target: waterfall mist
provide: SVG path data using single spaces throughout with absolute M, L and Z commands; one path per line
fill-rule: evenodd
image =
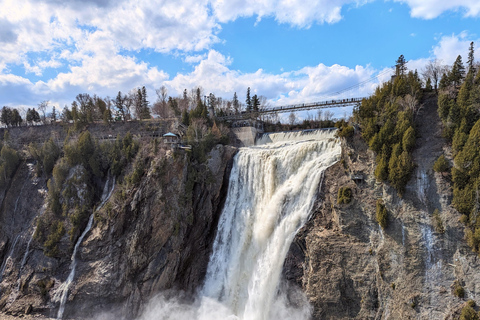
M 325 169 L 339 160 L 341 152 L 341 146 L 334 136 L 335 130 L 312 130 L 296 132 L 263 135 L 255 147 L 241 148 L 235 157 L 230 177 L 227 198 L 219 221 L 204 285 L 193 302 L 171 294 L 161 294 L 153 298 L 145 308 L 138 320 L 175 319 L 218 320 L 222 319 L 259 320 L 308 319 L 310 315 L 310 307 L 306 298 L 300 290 L 282 285 L 281 274 L 284 261 L 295 235 L 308 219 L 320 187 Z

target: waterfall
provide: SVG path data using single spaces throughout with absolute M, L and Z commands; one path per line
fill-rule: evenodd
M 339 160 L 341 149 L 340 144 L 334 139 L 334 131 L 326 130 L 309 131 L 269 134 L 262 137 L 256 147 L 241 149 L 235 158 L 230 178 L 228 195 L 219 223 L 217 232 L 202 294 L 220 302 L 239 318 L 251 320 L 272 319 L 272 307 L 275 301 L 284 260 L 296 233 L 303 225 L 309 217 L 320 185 L 324 170 Z M 267 140 L 273 142 L 264 144 Z
M 7 265 L 10 260 L 11 260 L 17 243 L 20 236 L 20 234 L 17 234 L 14 240 L 9 252 L 4 261 L 1 267 L 0 274 L 0 283 L 3 279 L 3 276 Z
M 296 233 L 308 219 L 316 199 L 325 169 L 337 162 L 341 154 L 341 147 L 334 135 L 335 130 L 308 130 L 310 131 L 267 134 L 260 138 L 256 146 L 240 149 L 234 159 L 226 201 L 220 217 L 206 276 L 204 285 L 193 305 L 187 305 L 178 299 L 171 299 L 160 295 L 151 301 L 139 319 L 144 320 L 168 319 L 195 320 L 271 320 L 309 319 L 310 307 L 304 294 L 295 295 L 295 303 L 289 302 L 281 284 L 281 274 L 285 258 Z
M 21 280 L 22 272 L 30 252 L 30 246 L 34 236 L 36 230 L 36 226 L 35 226 L 31 235 L 27 243 L 26 249 L 22 259 L 21 262 L 18 275 L 17 283 L 14 290 L 13 290 L 11 295 L 9 299 L 8 298 L 8 303 L 10 303 L 16 300 L 18 296 L 21 284 Z
M 275 320 L 306 319 L 310 317 L 310 307 L 305 296 L 292 291 L 288 292 L 288 297 L 294 296 L 295 303 L 289 301 L 281 283 L 281 274 L 285 258 L 297 231 L 304 225 L 312 211 L 322 180 L 324 171 L 340 159 L 341 147 L 334 135 L 335 130 L 308 130 L 308 131 L 266 134 L 259 139 L 256 146 L 240 149 L 235 157 L 230 175 L 228 192 L 224 207 L 220 217 L 204 284 L 193 304 L 182 303 L 181 298 L 172 298 L 161 294 L 150 301 L 139 318 L 141 320 L 173 319 L 178 320 Z
M 68 294 L 68 290 L 74 279 L 77 262 L 76 256 L 79 248 L 85 236 L 91 229 L 93 223 L 94 213 L 92 213 L 89 218 L 88 224 L 79 238 L 76 243 L 71 257 L 70 272 L 68 276 L 66 281 L 59 287 L 54 299 L 54 300 L 58 300 L 60 297 L 60 304 L 59 309 L 57 315 L 57 319 L 62 319 Z M 110 190 L 109 188 L 110 180 L 110 176 L 108 176 L 102 195 L 101 202 L 96 211 L 101 209 L 106 202 L 110 197 L 113 191 L 115 184 L 115 177 L 113 178 L 113 182 Z

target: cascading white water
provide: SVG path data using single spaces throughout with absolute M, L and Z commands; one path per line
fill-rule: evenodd
M 296 233 L 306 221 L 312 209 L 320 185 L 324 170 L 339 160 L 342 146 L 334 138 L 334 130 L 316 130 L 315 131 L 271 134 L 260 139 L 261 145 L 248 148 L 242 148 L 236 156 L 231 173 L 227 198 L 219 223 L 208 268 L 202 296 L 219 302 L 237 318 L 247 320 L 263 320 L 277 318 L 273 306 L 276 302 L 279 282 L 284 260 Z
M 4 261 L 1 267 L 0 274 L 0 283 L 3 279 L 3 276 L 7 265 L 8 263 L 12 258 L 13 254 L 15 250 L 16 245 L 20 236 L 18 233 L 14 240 L 9 252 Z
M 70 268 L 71 270 L 67 279 L 58 289 L 56 294 L 53 300 L 60 300 L 60 304 L 59 309 L 57 315 L 57 319 L 62 319 L 68 294 L 68 290 L 74 279 L 76 266 L 77 262 L 76 258 L 77 252 L 85 236 L 90 230 L 93 223 L 94 213 L 92 213 L 89 218 L 88 224 L 79 238 L 76 243 L 72 255 Z M 112 193 L 115 186 L 115 177 L 113 178 L 113 182 L 110 190 L 109 188 L 110 176 L 108 176 L 107 180 L 104 187 L 100 204 L 96 210 L 100 210 L 106 202 L 110 197 Z

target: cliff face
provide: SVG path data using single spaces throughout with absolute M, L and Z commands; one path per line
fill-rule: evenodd
M 132 318 L 143 304 L 157 292 L 170 289 L 181 290 L 190 294 L 200 285 L 205 273 L 222 201 L 227 186 L 231 160 L 237 149 L 219 145 L 210 152 L 208 162 L 201 164 L 190 163 L 186 154 L 181 152 L 174 153 L 162 145 L 157 153 L 145 156 L 144 174 L 139 183 L 127 188 L 117 183 L 107 203 L 95 212 L 93 227 L 86 235 L 78 250 L 75 278 L 69 289 L 64 316 L 85 318 L 106 311 Z M 46 181 L 35 178 L 29 164 L 22 162 L 5 194 L 2 205 L 0 250 L 5 266 L 2 285 L 0 306 L 5 313 L 22 314 L 26 311 L 55 317 L 60 302 L 61 290 L 70 272 L 72 246 L 67 233 L 60 241 L 61 257 L 49 258 L 43 254 L 43 247 L 32 238 L 36 217 L 42 213 L 46 192 Z
M 459 221 L 460 215 L 451 207 L 451 191 L 449 179 L 433 171 L 432 166 L 445 147 L 434 100 L 428 100 L 417 116 L 419 137 L 414 155 L 417 166 L 403 198 L 399 197 L 393 188 L 376 182 L 374 176 L 374 155 L 361 140 L 358 134 L 344 145 L 343 163 L 338 163 L 327 171 L 324 181 L 320 200 L 310 221 L 298 234 L 285 264 L 286 276 L 303 288 L 313 306 L 315 319 L 440 319 L 458 316 L 459 311 L 468 299 L 478 300 L 480 292 L 478 285 L 480 265 L 477 254 L 471 252 L 464 239 L 463 226 Z M 383 230 L 376 221 L 376 199 L 382 199 L 388 211 L 388 226 Z M 350 204 L 337 204 L 337 193 L 340 187 L 350 187 L 354 193 Z M 354 172 L 362 172 L 365 180 L 354 182 L 350 175 Z M 466 292 L 463 298 L 456 296 L 454 289 L 461 285 Z M 440 221 L 433 213 L 435 209 L 439 210 Z
M 441 153 L 450 154 L 442 137 L 435 101 L 429 100 L 416 116 L 418 137 L 414 159 L 417 166 L 403 197 L 399 197 L 393 188 L 374 181 L 375 156 L 361 139 L 359 131 L 343 145 L 343 160 L 327 170 L 316 206 L 308 223 L 301 229 L 292 245 L 284 267 L 285 278 L 303 289 L 312 305 L 314 319 L 431 319 L 454 318 L 468 299 L 479 300 L 480 264 L 477 257 L 466 244 L 458 213 L 451 206 L 451 189 L 449 177 L 432 172 L 433 163 Z M 205 164 L 192 164 L 184 153 L 174 153 L 164 146 L 160 146 L 158 151 L 142 155 L 145 172 L 139 182 L 128 186 L 117 183 L 110 198 L 102 208 L 95 212 L 93 227 L 86 235 L 79 248 L 74 280 L 68 290 L 64 317 L 87 318 L 105 311 L 131 319 L 152 296 L 161 291 L 170 290 L 186 292 L 186 298 L 201 286 L 206 270 L 218 219 L 226 191 L 231 161 L 237 149 L 219 145 L 211 151 Z M 0 191 L 1 210 L 0 219 L 0 270 L 3 280 L 0 285 L 0 307 L 3 312 L 18 314 L 29 312 L 55 316 L 59 306 L 62 290 L 70 271 L 72 247 L 67 233 L 60 241 L 60 256 L 49 258 L 44 255 L 42 244 L 32 239 L 36 219 L 45 211 L 47 184 L 43 178 L 35 178 L 33 163 L 23 162 L 5 188 Z M 376 221 L 376 201 L 381 198 L 388 211 L 388 226 L 383 230 Z M 341 187 L 350 187 L 354 196 L 349 204 L 337 204 L 337 194 Z M 460 287 L 464 288 L 464 298 L 458 297 L 454 292 Z M 352 180 L 352 173 L 362 172 L 363 179 Z M 436 208 L 439 216 L 433 214 Z

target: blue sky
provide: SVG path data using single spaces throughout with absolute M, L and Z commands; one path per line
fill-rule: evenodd
M 254 92 L 264 96 L 270 105 L 310 102 L 335 97 L 330 94 L 370 78 L 392 66 L 400 54 L 405 55 L 411 69 L 421 70 L 430 59 L 439 59 L 449 66 L 459 53 L 466 59 L 469 43 L 474 40 L 476 49 L 480 43 L 480 3 L 476 0 L 427 0 L 379 1 L 357 0 L 255 0 L 240 1 L 202 0 L 162 1 L 158 0 L 122 1 L 106 0 L 71 1 L 47 0 L 0 0 L 0 105 L 26 109 L 46 100 L 60 108 L 71 103 L 80 92 L 114 97 L 118 91 L 126 92 L 145 84 L 151 103 L 156 100 L 155 89 L 165 85 L 170 96 L 179 96 L 183 90 L 200 86 L 206 95 L 210 92 L 229 100 L 235 91 L 243 102 L 247 86 Z M 381 77 L 345 93 L 341 97 L 355 97 L 369 95 L 379 83 L 390 77 L 385 72 Z

